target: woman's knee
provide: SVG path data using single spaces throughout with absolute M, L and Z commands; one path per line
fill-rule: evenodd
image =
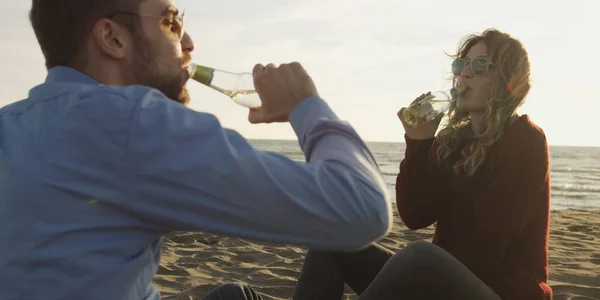
M 239 283 L 227 283 L 219 286 L 212 290 L 209 295 L 204 298 L 204 300 L 244 300 L 248 299 L 248 293 L 253 291 L 249 287 L 243 284 Z
M 419 254 L 428 254 L 432 255 L 435 254 L 440 253 L 440 250 L 444 251 L 443 250 L 437 246 L 429 242 L 422 240 L 418 240 L 420 241 L 415 241 L 408 244 L 402 251 L 418 253 Z
M 317 250 L 311 250 L 309 249 L 306 254 L 305 262 L 324 264 L 337 263 L 348 260 L 353 260 L 357 258 L 362 256 L 363 251 L 355 252 L 337 252 Z
M 426 241 L 417 241 L 409 244 L 403 249 L 399 250 L 389 263 L 395 264 L 401 264 L 404 268 L 417 269 L 424 271 L 428 269 L 434 269 L 441 268 L 447 262 L 454 260 L 454 257 L 443 249 L 436 245 Z

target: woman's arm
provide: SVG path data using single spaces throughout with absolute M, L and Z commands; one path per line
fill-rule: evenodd
M 400 217 L 407 227 L 413 230 L 424 228 L 431 225 L 437 221 L 438 216 L 439 202 L 446 183 L 441 179 L 435 151 L 434 138 L 423 140 L 419 140 L 411 139 L 405 136 L 406 144 L 406 148 L 405 157 L 400 165 L 400 172 L 397 177 L 396 182 L 396 201 L 398 210 Z

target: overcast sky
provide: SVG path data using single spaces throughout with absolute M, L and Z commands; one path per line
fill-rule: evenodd
M 598 39 L 600 2 L 592 0 L 550 1 L 497 1 L 492 2 L 427 0 L 411 1 L 383 0 L 252 0 L 180 0 L 175 3 L 186 10 L 186 28 L 196 42 L 194 60 L 198 63 L 232 71 L 250 71 L 256 62 L 277 64 L 293 61 L 300 61 L 313 77 L 321 94 L 342 118 L 352 123 L 366 141 L 403 141 L 403 130 L 395 112 L 422 93 L 447 88 L 451 61 L 443 52 L 453 52 L 463 36 L 492 27 L 508 32 L 524 43 L 530 55 L 533 86 L 526 104 L 519 112 L 528 114 L 532 120 L 543 128 L 551 145 L 579 145 L 600 146 L 598 119 L 600 114 L 599 44 Z M 27 19 L 31 1 L 7 1 L 0 15 L 4 37 L 1 41 L 0 74 L 1 106 L 24 98 L 31 87 L 43 81 L 46 75 L 42 55 Z M 189 82 L 192 99 L 191 108 L 216 114 L 224 126 L 238 130 L 248 138 L 293 139 L 295 135 L 288 124 L 252 125 L 247 122 L 247 111 L 224 96 L 194 82 Z

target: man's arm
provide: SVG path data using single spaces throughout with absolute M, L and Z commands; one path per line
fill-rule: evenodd
M 391 227 L 390 199 L 386 186 L 375 162 L 366 146 L 351 126 L 340 121 L 325 102 L 316 96 L 304 101 L 291 112 L 289 118 L 309 163 L 296 162 L 280 154 L 257 151 L 237 132 L 222 128 L 215 116 L 187 109 L 156 92 L 149 92 L 141 100 L 132 120 L 125 172 L 126 194 L 119 205 L 158 230 L 195 230 L 280 243 L 295 244 L 313 248 L 337 250 L 356 250 L 385 235 Z

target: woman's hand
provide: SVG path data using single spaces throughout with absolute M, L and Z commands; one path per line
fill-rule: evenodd
M 407 125 L 403 117 L 403 113 L 406 107 L 402 107 L 397 113 L 397 115 L 403 125 L 407 137 L 411 139 L 418 140 L 422 140 L 429 139 L 435 137 L 435 134 L 444 115 L 443 113 L 431 120 L 421 125 L 416 128 L 411 127 Z M 410 105 L 422 100 L 427 97 L 431 95 L 431 91 L 416 98 Z

